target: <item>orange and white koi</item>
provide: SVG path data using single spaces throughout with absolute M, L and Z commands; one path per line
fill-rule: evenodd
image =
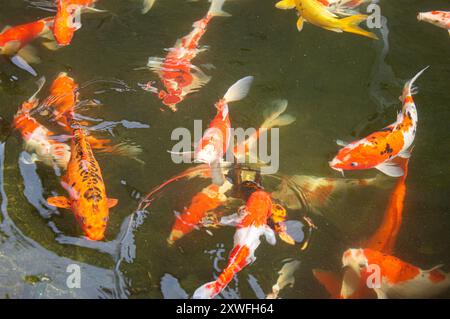
M 262 190 L 257 190 L 251 194 L 246 204 L 242 209 L 239 216 L 227 217 L 227 223 L 236 225 L 237 229 L 234 238 L 234 247 L 230 254 L 229 262 L 227 266 L 215 281 L 207 283 L 197 289 L 193 294 L 193 298 L 202 299 L 213 298 L 223 290 L 233 278 L 235 274 L 242 270 L 246 266 L 254 262 L 256 258 L 254 254 L 260 243 L 260 237 L 264 235 L 268 243 L 274 245 L 276 242 L 274 231 L 268 226 L 267 222 L 272 213 L 272 200 L 270 194 Z
M 165 59 L 150 57 L 148 61 L 147 67 L 157 73 L 165 89 L 159 90 L 153 87 L 151 82 L 143 86 L 143 89 L 157 93 L 163 104 L 170 108 L 173 112 L 177 110 L 177 104 L 181 102 L 187 95 L 198 90 L 209 82 L 210 77 L 204 74 L 202 70 L 190 63 L 203 49 L 199 47 L 199 42 L 206 31 L 209 23 L 214 16 L 227 16 L 230 15 L 221 10 L 225 0 L 212 0 L 211 5 L 205 17 L 193 23 L 194 28 L 188 35 L 177 41 L 174 47 L 170 49 L 168 54 Z
M 28 64 L 39 63 L 40 60 L 36 53 L 34 48 L 29 45 L 34 40 L 40 37 L 52 40 L 51 30 L 54 19 L 52 18 L 46 18 L 37 21 L 12 27 L 6 26 L 0 33 L 0 54 L 8 56 L 15 65 L 37 77 L 36 71 Z M 51 47 L 50 42 L 44 42 L 43 45 L 50 49 Z
M 218 101 L 215 105 L 217 111 L 216 115 L 203 135 L 194 154 L 194 159 L 198 162 L 206 163 L 210 165 L 221 160 L 227 151 L 230 143 L 230 134 L 231 124 L 229 114 L 229 109 L 228 104 L 243 99 L 248 94 L 253 78 L 252 76 L 248 76 L 241 79 L 231 86 L 226 93 L 223 98 Z
M 92 240 L 101 240 L 104 238 L 109 216 L 109 209 L 113 207 L 118 203 L 117 199 L 107 198 L 106 189 L 99 164 L 95 158 L 91 147 L 87 139 L 84 129 L 72 118 L 70 122 L 72 130 L 71 155 L 66 174 L 63 178 L 61 183 L 68 193 L 70 197 L 60 196 L 52 197 L 47 200 L 48 204 L 61 208 L 71 209 L 87 237 Z
M 350 249 L 345 252 L 342 259 L 342 263 L 344 267 L 349 267 L 361 278 L 368 278 L 372 275 L 379 275 L 379 286 L 373 288 L 379 299 L 392 298 L 429 298 L 434 297 L 444 292 L 450 288 L 450 275 L 440 270 L 441 265 L 434 267 L 428 270 L 424 270 L 411 264 L 407 263 L 396 257 L 374 250 L 366 248 L 367 249 Z M 373 271 L 372 265 L 376 265 L 379 269 L 379 273 Z
M 206 216 L 208 212 L 212 212 L 227 201 L 227 196 L 224 194 L 231 189 L 233 185 L 226 180 L 222 186 L 212 184 L 204 188 L 193 197 L 189 206 L 184 209 L 182 213 L 176 216 L 176 219 L 167 241 L 171 246 L 176 241 L 193 231 L 203 220 Z
M 331 162 L 329 162 L 330 167 L 343 173 L 344 170 L 358 170 L 375 168 L 389 176 L 398 177 L 403 175 L 403 170 L 392 160 L 397 157 L 409 158 L 410 154 L 410 149 L 413 143 L 416 133 L 418 118 L 416 106 L 412 97 L 415 92 L 412 86 L 417 79 L 425 70 L 426 68 L 421 71 L 412 79 L 405 84 L 401 98 L 403 105 L 402 111 L 398 114 L 396 122 L 358 141 L 354 141 L 341 149 Z
M 418 14 L 417 19 L 420 21 L 424 21 L 432 24 L 439 27 L 447 30 L 450 36 L 450 12 L 448 11 L 432 11 L 430 12 L 422 12 Z
M 32 153 L 32 161 L 41 161 L 46 165 L 56 168 L 66 169 L 70 156 L 70 149 L 68 145 L 51 138 L 54 134 L 30 115 L 30 111 L 36 107 L 39 102 L 36 96 L 41 89 L 45 81 L 43 77 L 38 81 L 39 87 L 37 92 L 25 102 L 24 102 L 14 118 L 13 127 L 15 130 L 19 131 L 24 141 L 26 151 Z
M 58 45 L 62 46 L 66 46 L 70 44 L 76 31 L 81 28 L 81 13 L 86 10 L 97 12 L 103 12 L 103 10 L 98 10 L 93 7 L 97 0 L 57 0 L 56 3 L 57 7 L 57 11 L 53 28 L 53 32 Z

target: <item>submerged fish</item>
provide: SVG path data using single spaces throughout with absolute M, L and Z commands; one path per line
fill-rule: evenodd
M 402 111 L 398 114 L 396 122 L 360 140 L 351 143 L 342 148 L 329 164 L 331 168 L 341 172 L 345 170 L 358 170 L 375 168 L 389 176 L 398 177 L 403 175 L 403 170 L 393 159 L 397 157 L 409 158 L 410 154 L 410 149 L 415 138 L 418 118 L 416 106 L 412 97 L 414 93 L 413 84 L 425 69 L 424 69 L 405 84 L 401 98 L 403 105 Z
M 66 46 L 70 44 L 76 31 L 81 28 L 81 14 L 83 10 L 102 11 L 92 8 L 97 0 L 56 0 L 57 7 L 57 11 L 53 28 L 53 32 L 58 45 L 62 46 Z
M 41 37 L 51 41 L 44 42 L 43 45 L 50 49 L 53 48 L 52 43 L 53 38 L 51 31 L 54 19 L 52 18 L 46 18 L 37 21 L 12 27 L 8 26 L 3 29 L 0 33 L 0 54 L 3 55 L 8 56 L 15 65 L 35 76 L 37 76 L 36 72 L 29 64 L 39 63 L 40 60 L 36 53 L 34 48 L 29 44 L 34 40 Z
M 222 183 L 223 177 L 219 176 L 218 169 L 222 160 L 228 149 L 230 142 L 230 133 L 231 125 L 228 104 L 243 99 L 248 94 L 253 78 L 252 76 L 248 76 L 238 81 L 230 87 L 222 99 L 219 100 L 215 105 L 217 111 L 216 115 L 203 135 L 194 153 L 194 161 L 208 164 L 212 170 L 212 178 L 214 183 L 221 185 Z
M 15 130 L 19 131 L 24 141 L 25 150 L 32 153 L 32 161 L 41 161 L 46 165 L 54 168 L 58 167 L 62 169 L 66 169 L 70 156 L 70 147 L 66 144 L 58 141 L 52 138 L 54 134 L 31 116 L 30 111 L 36 108 L 39 102 L 36 96 L 41 89 L 45 81 L 43 77 L 38 83 L 39 87 L 36 93 L 25 102 L 21 106 L 14 118 L 13 127 Z
M 359 27 L 360 22 L 367 20 L 368 16 L 363 14 L 357 14 L 344 18 L 339 18 L 336 14 L 329 10 L 328 6 L 331 5 L 327 2 L 323 3 L 321 1 L 313 0 L 287 0 L 276 3 L 276 7 L 282 9 L 292 9 L 294 4 L 299 16 L 297 23 L 297 30 L 302 31 L 304 22 L 308 22 L 324 29 L 335 32 L 348 32 L 368 37 L 374 39 L 379 39 L 374 33 L 365 30 Z
M 167 242 L 171 245 L 178 240 L 195 229 L 199 225 L 209 212 L 213 211 L 227 201 L 225 193 L 231 189 L 233 185 L 226 180 L 223 185 L 219 187 L 218 185 L 212 184 L 206 187 L 201 191 L 194 195 L 188 207 L 184 209 L 182 213 L 176 216 L 175 222 L 173 226 Z
M 109 216 L 109 209 L 117 205 L 118 199 L 107 198 L 106 189 L 99 164 L 95 158 L 83 128 L 72 118 L 70 122 L 72 130 L 71 155 L 66 174 L 63 178 L 61 183 L 68 193 L 70 197 L 60 196 L 52 197 L 48 198 L 48 204 L 61 208 L 71 209 L 86 235 L 90 240 L 101 240 L 104 238 Z
M 288 286 L 292 287 L 295 283 L 295 279 L 294 275 L 300 266 L 300 261 L 296 260 L 291 260 L 293 261 L 286 262 L 278 273 L 279 275 L 276 284 L 272 288 L 272 292 L 267 295 L 267 299 L 277 299 L 279 294 L 281 290 Z
M 148 61 L 147 67 L 156 72 L 159 76 L 165 89 L 159 90 L 153 87 L 151 82 L 143 86 L 144 89 L 156 93 L 163 103 L 173 111 L 177 111 L 177 105 L 189 94 L 196 91 L 209 82 L 210 77 L 206 75 L 198 68 L 194 66 L 191 62 L 203 49 L 199 47 L 199 42 L 206 31 L 207 26 L 213 17 L 218 16 L 230 16 L 221 10 L 225 0 L 212 0 L 211 5 L 205 17 L 193 23 L 194 28 L 189 34 L 177 41 L 174 47 L 170 49 L 168 54 L 165 59 L 151 57 Z
M 424 21 L 432 24 L 441 28 L 446 29 L 449 33 L 450 36 L 450 12 L 448 11 L 432 11 L 430 12 L 423 12 L 419 13 L 417 17 L 419 21 Z
M 237 230 L 234 236 L 234 247 L 230 254 L 228 265 L 226 267 L 215 281 L 207 283 L 197 289 L 193 294 L 193 298 L 198 299 L 204 299 L 213 298 L 223 290 L 237 273 L 245 267 L 255 261 L 256 258 L 254 254 L 260 243 L 260 237 L 264 235 L 267 241 L 273 246 L 276 242 L 274 231 L 268 226 L 267 222 L 272 213 L 272 200 L 270 194 L 262 190 L 258 190 L 251 194 L 246 204 L 242 209 L 240 213 L 235 216 L 237 218 L 228 218 L 228 223 L 236 226 Z
M 368 278 L 372 275 L 379 275 L 379 287 L 373 288 L 379 299 L 392 298 L 405 298 L 409 299 L 416 298 L 432 298 L 444 292 L 450 288 L 450 276 L 439 269 L 441 266 L 434 267 L 429 270 L 424 270 L 413 265 L 403 261 L 396 257 L 374 250 L 366 248 L 367 249 L 350 249 L 345 252 L 342 259 L 342 263 L 344 267 L 350 267 L 356 274 L 360 278 Z M 379 273 L 373 271 L 373 267 L 368 269 L 369 265 L 375 265 L 379 267 Z

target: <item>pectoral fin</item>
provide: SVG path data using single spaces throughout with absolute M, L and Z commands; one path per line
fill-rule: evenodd
M 108 208 L 111 208 L 117 205 L 118 203 L 118 199 L 112 198 L 108 198 L 107 200 Z
M 23 70 L 28 72 L 29 73 L 34 76 L 37 76 L 37 72 L 28 64 L 26 60 L 24 60 L 21 56 L 17 55 L 15 55 L 11 57 L 11 62 L 18 67 Z
M 70 201 L 67 197 L 63 196 L 54 196 L 56 197 L 51 197 L 47 199 L 47 203 L 52 206 L 54 206 L 60 208 L 71 208 Z
M 297 21 L 297 25 L 296 23 L 297 29 L 299 32 L 302 31 L 304 23 L 304 18 L 300 16 Z
M 403 176 L 404 172 L 402 168 L 397 164 L 393 162 L 386 162 L 374 167 L 379 170 L 385 174 L 391 177 L 398 177 Z

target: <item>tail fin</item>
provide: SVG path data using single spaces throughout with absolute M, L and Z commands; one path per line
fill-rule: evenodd
M 373 33 L 365 30 L 359 27 L 359 24 L 367 19 L 368 17 L 367 15 L 359 14 L 348 17 L 339 20 L 340 22 L 340 27 L 343 31 L 360 35 L 368 37 L 374 39 L 378 40 L 378 37 Z
M 410 95 L 415 94 L 417 90 L 413 86 L 415 81 L 419 78 L 422 73 L 430 67 L 431 66 L 427 66 L 420 71 L 411 79 L 404 85 L 403 92 L 401 99 L 402 103 L 404 101 L 406 97 Z
M 296 5 L 294 0 L 284 0 L 277 2 L 275 5 L 275 7 L 279 9 L 286 10 L 295 8 Z
M 155 2 L 155 0 L 143 0 L 143 6 L 142 11 L 141 9 L 142 14 L 146 14 L 153 6 Z
M 293 116 L 288 114 L 281 115 L 287 110 L 288 100 L 278 100 L 273 103 L 273 107 L 268 109 L 264 111 L 265 120 L 261 126 L 263 128 L 269 129 L 273 127 L 277 127 L 284 126 L 288 125 L 294 122 L 297 119 Z
M 220 16 L 227 17 L 232 15 L 228 13 L 223 11 L 222 9 L 223 3 L 224 5 L 225 0 L 212 0 L 211 3 L 210 10 L 209 8 L 208 14 L 212 15 L 213 16 Z
M 248 76 L 241 79 L 231 86 L 228 90 L 224 96 L 226 103 L 235 102 L 233 101 L 238 101 L 246 97 L 250 89 L 250 87 L 253 81 L 253 76 Z
M 193 295 L 193 299 L 211 299 L 215 297 L 220 289 L 218 289 L 218 285 L 216 281 L 215 281 L 204 284 L 195 291 Z

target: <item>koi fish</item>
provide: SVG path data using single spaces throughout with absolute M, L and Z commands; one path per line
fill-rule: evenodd
M 408 165 L 409 159 L 398 158 L 399 164 L 402 168 L 404 172 L 403 176 L 399 177 L 390 197 L 387 208 L 384 215 L 382 223 L 376 231 L 370 238 L 364 246 L 364 247 L 379 251 L 388 254 L 392 254 L 396 243 L 398 234 L 402 223 L 403 217 L 404 202 L 406 194 L 406 179 L 408 172 Z
M 42 125 L 34 118 L 30 115 L 30 111 L 38 105 L 39 101 L 36 96 L 41 89 L 45 82 L 45 78 L 41 78 L 38 82 L 39 87 L 35 94 L 26 101 L 22 105 L 15 117 L 12 125 L 15 130 L 19 131 L 24 141 L 25 149 L 28 152 L 32 153 L 32 161 L 41 161 L 46 165 L 54 168 L 58 167 L 62 169 L 66 169 L 70 156 L 70 148 L 66 143 L 59 142 L 52 138 L 54 132 L 52 132 Z
M 359 24 L 367 19 L 368 15 L 357 14 L 341 19 L 335 14 L 328 9 L 329 4 L 327 0 L 325 4 L 316 0 L 287 0 L 276 3 L 277 8 L 286 9 L 292 9 L 295 3 L 295 7 L 299 14 L 299 17 L 297 21 L 297 28 L 300 32 L 303 28 L 304 22 L 308 22 L 324 29 L 335 32 L 348 32 L 368 37 L 374 39 L 379 39 L 374 33 L 365 30 L 359 27 Z
M 369 265 L 375 265 L 379 267 L 379 274 L 380 278 L 379 287 L 373 288 L 379 299 L 394 298 L 429 298 L 434 297 L 448 290 L 450 286 L 450 276 L 439 269 L 441 266 L 434 267 L 428 270 L 424 270 L 413 265 L 403 261 L 396 257 L 374 250 L 366 248 L 367 249 L 350 249 L 345 252 L 342 259 L 342 263 L 344 267 L 349 267 L 361 278 L 365 278 L 369 279 L 370 275 L 378 275 L 372 270 L 368 269 Z
M 97 0 L 57 0 L 57 11 L 53 28 L 53 32 L 58 45 L 62 46 L 66 46 L 70 44 L 73 38 L 75 32 L 82 27 L 81 22 L 81 12 L 86 11 L 103 12 L 103 10 L 98 10 L 93 7 Z
M 296 260 L 292 260 L 285 263 L 278 273 L 279 275 L 276 284 L 272 288 L 272 292 L 267 295 L 266 299 L 277 299 L 279 294 L 281 290 L 288 286 L 293 287 L 295 280 L 294 274 L 300 266 L 300 261 Z
M 223 290 L 237 273 L 246 266 L 254 262 L 256 258 L 254 254 L 260 243 L 260 237 L 264 235 L 269 244 L 274 245 L 276 242 L 274 231 L 268 226 L 267 222 L 272 213 L 272 200 L 270 194 L 262 190 L 257 190 L 251 194 L 246 204 L 242 209 L 239 215 L 228 219 L 227 223 L 232 224 L 236 224 L 237 229 L 234 238 L 234 247 L 230 254 L 229 262 L 227 266 L 215 281 L 207 283 L 197 289 L 193 294 L 193 298 L 198 299 L 202 299 L 213 298 Z
M 215 105 L 217 111 L 216 115 L 203 135 L 194 153 L 194 158 L 196 162 L 205 163 L 212 167 L 212 174 L 213 182 L 222 185 L 221 178 L 217 173 L 216 169 L 219 165 L 223 157 L 227 152 L 230 142 L 230 133 L 231 125 L 228 104 L 243 99 L 248 94 L 253 78 L 252 76 L 248 76 L 238 81 L 230 87 L 222 99 L 219 100 Z
M 273 198 L 277 199 L 282 202 L 288 209 L 298 210 L 307 206 L 314 213 L 321 215 L 324 208 L 329 207 L 333 204 L 336 197 L 345 192 L 354 189 L 373 186 L 378 187 L 383 187 L 379 177 L 373 178 L 359 179 L 330 178 L 305 175 L 293 175 L 282 180 L 276 191 L 272 193 Z
M 157 93 L 163 104 L 170 108 L 173 112 L 177 111 L 177 104 L 181 102 L 187 95 L 198 90 L 209 82 L 210 77 L 202 73 L 204 72 L 190 63 L 200 52 L 206 50 L 199 47 L 199 42 L 206 31 L 207 26 L 213 17 L 218 16 L 230 16 L 221 9 L 226 0 L 212 0 L 211 5 L 205 17 L 193 23 L 194 28 L 188 35 L 177 41 L 174 47 L 170 49 L 168 54 L 165 59 L 150 57 L 148 61 L 147 67 L 151 70 L 157 73 L 165 89 L 159 90 L 153 87 L 151 82 L 143 86 L 145 90 Z
M 218 185 L 212 184 L 204 188 L 193 197 L 189 206 L 180 214 L 176 216 L 176 219 L 168 239 L 167 240 L 168 244 L 171 245 L 176 241 L 183 237 L 195 229 L 200 222 L 204 219 L 208 212 L 213 211 L 227 201 L 225 193 L 231 189 L 233 185 L 226 180 L 223 185 L 219 187 Z
M 432 11 L 430 12 L 422 12 L 418 14 L 417 19 L 420 21 L 424 21 L 432 24 L 441 28 L 446 29 L 449 33 L 450 36 L 450 12 L 448 11 Z
M 61 183 L 68 193 L 70 197 L 61 196 L 51 197 L 47 199 L 48 204 L 60 208 L 71 209 L 87 237 L 92 240 L 103 240 L 109 216 L 109 209 L 117 205 L 118 199 L 107 198 L 106 190 L 99 164 L 95 158 L 83 128 L 73 119 L 71 119 L 72 132 L 71 155 L 66 174 L 63 178 Z
M 50 88 L 50 94 L 42 104 L 41 108 L 43 108 L 42 114 L 45 114 L 47 110 L 52 110 L 53 117 L 56 121 L 66 132 L 71 133 L 72 129 L 69 123 L 71 117 L 74 112 L 76 107 L 80 101 L 79 98 L 79 87 L 75 80 L 66 73 L 62 71 L 54 80 Z M 91 147 L 102 152 L 106 152 L 129 157 L 140 161 L 135 157 L 142 152 L 140 146 L 131 145 L 124 143 L 120 143 L 116 145 L 111 145 L 112 141 L 108 139 L 99 139 L 90 135 L 86 137 Z M 87 124 L 83 122 L 82 125 Z
M 354 141 L 341 149 L 331 162 L 329 162 L 330 167 L 342 173 L 345 170 L 358 170 L 375 168 L 389 176 L 394 177 L 402 176 L 404 172 L 393 159 L 397 157 L 409 158 L 410 154 L 410 149 L 415 137 L 418 119 L 416 106 L 412 97 L 415 92 L 413 85 L 416 80 L 426 69 L 422 70 L 413 78 L 405 84 L 401 98 L 403 105 L 402 111 L 398 114 L 396 122 L 358 141 Z
M 37 76 L 36 72 L 29 64 L 39 63 L 40 60 L 36 53 L 34 48 L 29 44 L 34 40 L 40 37 L 50 40 L 54 40 L 50 30 L 52 27 L 54 19 L 52 18 L 46 18 L 37 21 L 12 27 L 6 26 L 0 33 L 0 54 L 9 57 L 13 64 L 35 76 Z M 41 43 L 48 48 L 52 49 L 51 41 Z
M 251 151 L 253 147 L 262 134 L 274 127 L 280 127 L 289 125 L 297 119 L 293 116 L 288 114 L 282 114 L 286 111 L 288 104 L 288 100 L 278 100 L 273 102 L 273 107 L 266 110 L 263 112 L 265 119 L 259 129 L 252 134 L 244 141 L 235 146 L 233 150 L 233 154 L 237 160 L 245 160 L 246 157 L 252 157 Z

